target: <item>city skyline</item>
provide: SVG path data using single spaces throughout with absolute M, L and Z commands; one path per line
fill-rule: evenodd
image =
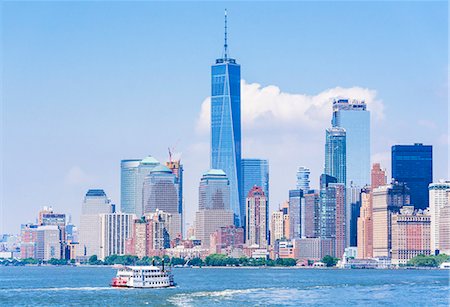
M 146 84 L 136 85 L 132 82 L 145 75 L 142 71 L 139 76 L 129 76 L 129 80 L 124 80 L 126 85 L 121 89 L 125 92 L 115 92 L 122 95 L 122 99 L 127 100 L 134 97 L 139 103 L 134 106 L 141 106 L 145 103 L 150 104 L 151 110 L 144 108 L 150 116 L 150 120 L 144 121 L 140 114 L 131 113 L 125 108 L 126 104 L 120 105 L 121 99 L 115 100 L 108 96 L 102 96 L 100 87 L 98 92 L 93 92 L 93 97 L 77 94 L 78 87 L 73 87 L 69 73 L 55 70 L 50 64 L 50 69 L 46 71 L 49 77 L 53 73 L 61 73 L 65 78 L 65 87 L 62 83 L 62 89 L 70 89 L 74 97 L 68 97 L 66 104 L 73 99 L 85 99 L 86 103 L 80 103 L 77 108 L 64 104 L 69 110 L 75 111 L 75 118 L 80 119 L 80 125 L 84 120 L 87 124 L 85 130 L 80 128 L 63 113 L 60 118 L 58 112 L 64 112 L 64 107 L 60 110 L 55 103 L 65 95 L 53 91 L 48 95 L 38 91 L 32 100 L 36 105 L 28 104 L 29 109 L 38 112 L 36 118 L 23 113 L 24 101 L 26 97 L 15 92 L 20 84 L 32 89 L 34 85 L 26 82 L 22 83 L 14 78 L 20 70 L 19 60 L 24 54 L 18 41 L 14 40 L 8 31 L 5 36 L 5 60 L 5 80 L 11 80 L 4 85 L 5 91 L 6 120 L 4 124 L 5 129 L 3 135 L 5 140 L 4 153 L 3 187 L 4 195 L 2 201 L 2 225 L 0 231 L 18 232 L 18 225 L 34 216 L 35 209 L 45 205 L 51 205 L 61 212 L 67 212 L 72 214 L 76 220 L 80 213 L 83 195 L 88 188 L 103 188 L 120 209 L 120 171 L 118 167 L 120 160 L 131 158 L 142 158 L 150 154 L 164 162 L 164 150 L 169 146 L 173 146 L 174 142 L 181 135 L 185 136 L 177 147 L 183 152 L 182 160 L 185 167 L 185 185 L 184 190 L 186 194 L 186 220 L 192 224 L 193 213 L 197 207 L 196 185 L 197 185 L 202 173 L 208 169 L 208 165 L 203 160 L 208 156 L 207 149 L 209 145 L 208 136 L 203 133 L 202 127 L 204 127 L 205 101 L 200 111 L 201 102 L 207 95 L 208 75 L 207 70 L 214 58 L 216 58 L 217 52 L 212 52 L 213 56 L 200 61 L 202 66 L 201 73 L 196 72 L 203 84 L 195 91 L 198 98 L 192 98 L 191 94 L 187 93 L 190 98 L 189 106 L 196 105 L 196 112 L 188 112 L 182 103 L 172 103 L 168 109 L 166 103 L 152 104 L 153 96 L 143 99 L 142 92 L 125 93 L 136 87 L 144 89 Z M 283 201 L 288 198 L 288 190 L 295 188 L 296 171 L 299 165 L 307 165 L 311 170 L 311 187 L 318 188 L 318 180 L 323 168 L 319 167 L 322 159 L 313 156 L 323 156 L 323 134 L 324 128 L 329 126 L 331 110 L 331 98 L 341 95 L 366 100 L 369 109 L 374 117 L 372 133 L 377 132 L 372 138 L 375 148 L 372 152 L 372 162 L 381 162 L 383 168 L 389 168 L 390 164 L 388 158 L 390 154 L 390 146 L 398 144 L 411 144 L 417 142 L 433 145 L 435 149 L 433 160 L 437 166 L 434 172 L 434 180 L 449 176 L 442 170 L 447 163 L 445 154 L 448 150 L 448 141 L 443 138 L 446 121 L 444 112 L 434 113 L 427 109 L 421 114 L 408 114 L 409 111 L 400 110 L 403 103 L 399 102 L 398 111 L 392 104 L 397 100 L 391 100 L 395 96 L 389 86 L 378 86 L 376 81 L 363 78 L 358 78 L 358 74 L 352 74 L 352 78 L 347 78 L 328 80 L 327 86 L 320 82 L 314 86 L 306 82 L 302 86 L 295 85 L 278 74 L 269 78 L 270 73 L 264 69 L 257 71 L 259 55 L 253 49 L 251 53 L 256 55 L 254 59 L 249 58 L 249 50 L 241 46 L 246 37 L 245 30 L 239 30 L 245 21 L 237 14 L 232 13 L 238 9 L 230 9 L 238 5 L 229 5 L 229 10 L 231 17 L 231 53 L 233 58 L 237 58 L 243 65 L 243 77 L 242 86 L 243 120 L 243 138 L 248 147 L 244 146 L 243 156 L 259 157 L 269 160 L 271 167 L 271 198 L 270 202 L 272 211 Z M 38 165 L 27 165 L 26 170 L 35 171 L 29 173 L 24 184 L 35 184 L 27 187 L 28 194 L 22 195 L 16 194 L 24 188 L 16 186 L 19 182 L 19 176 L 12 172 L 14 166 L 9 163 L 16 155 L 19 161 L 35 161 Z M 219 24 L 223 10 L 216 6 L 209 10 L 214 15 L 211 21 L 213 25 L 210 34 L 214 36 L 214 44 L 201 44 L 206 49 L 219 50 L 223 28 Z M 286 110 L 278 110 L 274 102 L 286 104 L 287 110 L 302 119 L 316 108 L 318 112 L 312 116 L 308 117 L 304 126 L 293 123 L 290 114 L 285 114 Z M 293 159 L 294 154 L 282 152 L 287 145 L 294 153 L 298 153 L 298 144 L 310 146 L 315 149 L 309 154 L 300 154 L 298 159 Z M 412 117 L 420 128 L 414 131 L 418 134 L 411 134 L 409 125 L 405 125 L 401 123 L 390 123 L 389 120 L 394 121 L 403 116 L 409 121 Z M 123 116 L 132 115 L 142 120 L 138 126 L 129 120 L 124 123 L 115 121 L 122 110 L 124 112 Z M 157 93 L 156 97 L 163 101 L 178 100 L 175 95 L 163 87 L 163 91 Z M 178 130 L 183 130 L 191 126 L 191 132 L 187 134 L 173 129 L 157 129 L 160 125 L 167 124 L 167 120 L 171 123 L 178 122 Z M 103 109 L 104 103 L 94 103 L 96 99 L 108 101 L 108 97 L 116 102 L 116 108 L 111 109 Z M 92 150 L 71 152 L 71 147 L 88 146 L 99 147 L 98 152 Z M 309 92 L 309 93 L 322 91 L 320 95 L 302 97 L 302 94 L 289 94 L 283 90 L 288 90 L 294 93 Z M 384 133 L 395 127 L 399 129 L 406 129 L 402 133 L 386 136 Z M 42 146 L 51 146 L 52 143 L 58 145 L 45 153 L 49 155 L 44 155 L 36 150 L 42 149 Z M 298 109 L 298 104 L 307 101 L 308 97 L 312 108 L 306 109 Z M 269 132 L 270 128 L 283 133 L 281 140 L 276 140 L 274 135 Z M 18 33 L 25 36 L 34 32 L 25 26 Z M 432 96 L 437 104 L 445 102 L 444 97 L 437 95 Z M 55 34 L 50 30 L 38 27 L 41 35 Z M 180 82 L 169 82 L 176 86 L 180 86 L 180 90 L 186 94 L 186 90 Z M 41 9 L 33 21 L 49 12 L 47 7 L 47 11 Z M 45 124 L 39 120 L 42 115 L 45 122 L 46 115 L 50 116 L 50 123 Z M 98 80 L 87 77 L 92 82 L 106 86 L 108 82 L 103 83 Z M 48 87 L 55 86 L 59 81 L 54 80 L 48 84 L 40 84 Z M 300 7 L 304 6 L 314 10 L 314 5 L 303 3 L 297 5 Z M 102 121 L 103 110 L 111 118 L 107 121 Z M 106 138 L 106 134 L 119 135 L 120 143 L 116 138 Z M 43 180 L 37 180 L 33 177 L 37 173 L 44 176 Z M 21 53 L 13 55 L 8 43 L 12 44 L 12 50 L 21 51 Z M 28 76 L 27 82 L 39 81 L 32 76 Z M 48 174 L 44 174 L 41 167 L 50 167 Z M 73 144 L 66 141 L 71 136 L 79 136 L 73 140 Z M 49 96 L 52 101 L 39 105 L 38 101 L 46 101 Z M 50 129 L 56 127 L 64 128 L 58 133 Z M 139 135 L 140 131 L 149 131 L 149 136 Z M 9 25 L 15 25 L 11 19 L 7 18 L 5 22 Z M 419 101 L 420 96 L 415 100 L 417 108 L 421 108 Z M 439 133 L 430 139 L 429 134 L 434 131 Z M 34 133 L 24 134 L 27 129 L 33 129 Z M 260 101 L 260 105 L 255 106 L 248 103 Z M 23 159 L 31 154 L 34 158 L 30 160 Z M 53 62 L 44 57 L 42 63 Z M 276 97 L 284 96 L 290 99 L 280 100 Z M 432 82 L 428 83 L 424 81 L 423 87 L 430 86 Z M 28 8 L 18 13 L 26 15 Z M 325 73 L 317 73 L 316 78 L 327 74 Z M 111 143 L 102 148 L 105 144 L 103 138 Z M 427 50 L 423 50 L 419 55 L 428 54 Z M 184 116 L 188 118 L 187 122 L 191 122 L 190 126 L 186 124 Z M 295 59 L 305 64 L 308 60 Z M 117 127 L 122 127 L 124 131 L 117 132 Z M 425 13 L 415 11 L 418 17 Z M 134 24 L 126 29 L 130 30 L 138 24 Z M 107 78 L 104 74 L 96 76 L 100 78 Z M 434 40 L 440 38 L 437 34 L 433 35 Z M 273 84 L 283 89 L 281 93 Z M 13 208 L 24 208 L 26 212 L 19 210 Z M 398 91 L 407 97 L 404 90 Z M 265 145 L 262 141 L 264 136 L 267 141 Z M 151 4 L 157 7 L 164 7 L 163 5 Z M 272 115 L 267 118 L 264 112 L 268 113 Z M 65 59 L 57 58 L 55 63 Z M 82 79 L 75 79 L 83 85 Z M 161 115 L 165 109 L 168 115 Z M 261 121 L 267 123 L 267 126 L 261 125 Z M 298 76 L 298 81 L 303 81 L 302 77 Z M 59 5 L 53 10 L 62 9 Z M 268 14 L 267 10 L 262 9 L 264 14 Z M 298 137 L 301 142 L 292 140 Z M 154 83 L 161 85 L 155 78 Z M 19 170 L 24 170 L 23 166 L 19 166 Z M 442 145 L 439 140 L 447 142 Z M 378 133 L 387 140 L 381 139 Z M 261 50 L 261 54 L 265 54 L 265 50 Z M 64 63 L 70 67 L 66 59 Z M 262 110 L 254 110 L 257 106 Z M 280 146 L 279 150 L 271 150 Z M 62 157 L 54 157 L 59 153 Z M 113 85 L 115 80 L 109 80 Z M 76 155 L 81 153 L 81 159 Z M 68 43 L 75 43 L 76 39 Z M 88 142 L 82 141 L 86 137 Z M 142 140 L 149 140 L 143 144 Z M 335 88 L 342 85 L 344 88 Z M 19 114 L 24 116 L 18 119 Z M 19 128 L 20 123 L 25 125 Z M 428 34 L 426 30 L 422 35 Z M 275 39 L 274 37 L 269 35 L 269 38 Z M 118 63 L 121 58 L 117 56 Z M 281 176 L 287 178 L 280 180 Z M 15 5 L 10 5 L 10 10 Z M 193 54 L 193 59 L 198 58 Z M 174 113 L 173 108 L 178 108 Z M 413 3 L 413 7 L 419 6 Z M 308 28 L 312 28 L 312 22 Z M 85 104 L 89 101 L 93 104 Z M 426 118 L 416 117 L 420 115 Z M 296 133 L 292 130 L 300 130 Z M 260 5 L 264 7 L 271 5 Z M 149 71 L 145 73 L 152 75 Z M 321 112 L 327 113 L 323 116 Z M 317 62 L 321 61 L 316 57 Z M 40 65 L 36 64 L 35 69 Z M 291 66 L 284 66 L 285 69 Z M 194 123 L 197 117 L 198 122 Z M 107 23 L 107 19 L 102 21 Z M 205 55 L 201 53 L 201 58 Z M 248 70 L 248 75 L 244 72 Z M 128 133 L 134 137 L 129 137 Z M 285 163 L 289 157 L 289 162 Z M 20 213 L 20 218 L 16 217 Z

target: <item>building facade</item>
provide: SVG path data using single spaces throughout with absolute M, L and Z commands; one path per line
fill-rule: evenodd
M 246 198 L 249 191 L 255 186 L 263 187 L 262 188 L 269 202 L 269 164 L 268 160 L 262 159 L 252 159 L 246 158 L 241 160 L 241 194 L 240 203 L 245 205 Z M 242 218 L 245 219 L 245 217 Z
M 450 191 L 450 181 L 442 181 L 444 180 L 438 182 L 429 184 L 429 208 L 430 214 L 431 248 L 432 254 L 439 253 L 441 249 L 440 246 L 440 222 L 442 214 L 442 208 L 450 206 L 448 199 L 448 194 Z M 450 237 L 450 234 L 446 235 Z
M 211 169 L 222 169 L 226 174 L 230 182 L 230 206 L 235 215 L 235 222 L 238 227 L 243 224 L 244 204 L 240 204 L 241 176 L 241 91 L 240 84 L 241 80 L 240 71 L 240 65 L 236 63 L 236 60 L 228 57 L 227 37 L 225 33 L 225 40 L 223 57 L 216 60 L 214 65 L 211 68 L 211 163 Z M 225 20 L 225 30 L 226 28 L 226 18 Z
M 325 157 L 325 168 L 324 173 L 328 175 L 336 178 L 338 183 L 342 183 L 347 187 L 346 180 L 346 133 L 345 129 L 338 127 L 334 127 L 326 129 Z
M 268 209 L 267 204 L 267 200 L 261 187 L 254 186 L 249 192 L 247 196 L 246 203 L 246 225 L 245 229 L 246 239 L 246 244 L 249 246 L 257 245 L 260 248 L 266 248 L 268 241 L 267 223 L 268 225 L 267 214 Z
M 367 187 L 362 190 L 361 197 L 361 203 L 360 216 L 358 219 L 358 223 L 357 228 L 358 232 L 357 241 L 357 258 L 362 259 L 368 259 L 373 258 L 373 225 L 372 214 L 373 210 L 372 208 L 371 191 L 370 187 Z
M 316 238 L 320 237 L 320 195 L 319 191 L 315 190 L 310 190 L 304 193 L 304 204 L 305 202 L 304 209 L 304 233 L 303 237 L 308 238 Z
M 378 187 L 372 190 L 372 205 L 373 211 L 372 215 L 373 225 L 373 257 L 386 257 L 391 258 L 392 242 L 392 215 L 395 213 L 399 213 L 401 207 L 410 205 L 410 195 L 409 188 L 404 183 L 394 182 L 392 184 Z
M 310 169 L 306 167 L 302 166 L 300 166 L 297 171 L 296 178 L 297 176 L 297 180 L 296 189 L 298 190 L 302 190 L 305 192 L 309 191 L 310 189 Z
M 370 183 L 370 157 L 371 153 L 370 142 L 370 113 L 365 102 L 358 100 L 338 99 L 333 102 L 333 109 L 332 126 L 344 128 L 346 133 L 346 179 L 348 183 L 352 182 L 353 185 L 362 188 Z
M 101 253 L 101 214 L 106 214 L 113 213 L 113 208 L 109 199 L 104 191 L 100 189 L 90 189 L 86 194 L 82 206 L 82 211 L 80 216 L 79 239 L 80 243 L 77 249 L 78 256 L 83 257 L 89 257 L 93 255 L 100 257 Z
M 230 182 L 227 176 L 223 170 L 212 169 L 202 175 L 199 187 L 199 209 L 196 213 L 196 217 L 195 221 L 196 225 L 195 230 L 196 239 L 201 240 L 201 244 L 203 248 L 210 248 L 210 237 L 218 228 L 229 226 L 234 224 L 234 213 L 232 210 L 230 202 Z
M 414 206 L 405 206 L 399 211 L 401 212 L 392 215 L 392 265 L 405 265 L 412 258 L 419 255 L 431 255 L 430 244 L 430 216 L 428 212 L 414 211 Z
M 170 238 L 171 240 L 182 236 L 181 215 L 179 212 L 179 184 L 176 175 L 167 167 L 163 165 L 158 165 L 153 168 L 144 180 L 143 189 L 144 213 L 147 214 L 156 212 L 158 210 L 171 214 Z
M 417 209 L 424 209 L 428 207 L 429 203 L 429 193 L 428 188 L 429 184 L 433 182 L 432 161 L 432 146 L 419 143 L 415 143 L 414 145 L 396 145 L 392 146 L 391 156 L 392 170 L 392 178 L 399 182 L 403 182 L 409 187 L 411 195 L 411 204 Z
M 126 247 L 126 241 L 132 236 L 133 226 L 133 222 L 136 217 L 134 214 L 122 213 L 108 213 L 100 215 L 101 227 L 101 238 L 100 253 L 99 258 L 104 259 L 111 255 L 125 255 Z
M 290 229 L 289 233 L 290 235 L 289 239 L 300 238 L 302 235 L 302 228 L 304 225 L 304 215 L 302 211 L 304 208 L 305 204 L 303 196 L 303 190 L 289 190 L 289 213 L 290 223 L 289 221 Z
M 231 253 L 231 250 L 236 249 L 242 249 L 244 245 L 244 229 L 241 227 L 237 227 L 233 225 L 221 227 L 212 233 L 210 237 L 210 253 L 222 254 L 221 253 L 227 254 Z

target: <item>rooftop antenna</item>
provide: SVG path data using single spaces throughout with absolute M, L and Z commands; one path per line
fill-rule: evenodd
M 225 25 L 224 30 L 225 28 L 224 37 L 224 58 L 226 61 L 228 57 L 227 50 L 228 47 L 227 42 L 227 9 L 225 9 L 224 16 Z

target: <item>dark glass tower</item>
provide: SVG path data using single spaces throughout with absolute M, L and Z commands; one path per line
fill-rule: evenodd
M 428 185 L 433 182 L 432 165 L 432 145 L 424 145 L 420 143 L 417 143 L 413 145 L 396 145 L 392 146 L 391 156 L 392 168 L 392 178 L 399 182 L 405 183 L 410 190 L 410 203 L 417 209 L 424 209 L 428 207 L 429 203 L 429 196 Z
M 236 60 L 228 57 L 227 32 L 227 17 L 225 11 L 225 40 L 223 57 L 216 60 L 215 64 L 212 65 L 211 76 L 212 89 L 211 96 L 211 168 L 224 170 L 230 182 L 230 205 L 235 217 L 235 224 L 239 226 L 243 225 L 244 208 L 244 204 L 240 204 L 241 148 L 241 136 L 240 79 L 240 65 L 236 64 Z

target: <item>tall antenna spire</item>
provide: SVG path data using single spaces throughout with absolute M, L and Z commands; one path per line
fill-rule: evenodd
M 227 51 L 228 53 L 227 47 L 228 49 L 227 40 L 227 9 L 225 9 L 224 16 L 225 27 L 224 38 L 224 59 L 227 60 L 228 56 Z

